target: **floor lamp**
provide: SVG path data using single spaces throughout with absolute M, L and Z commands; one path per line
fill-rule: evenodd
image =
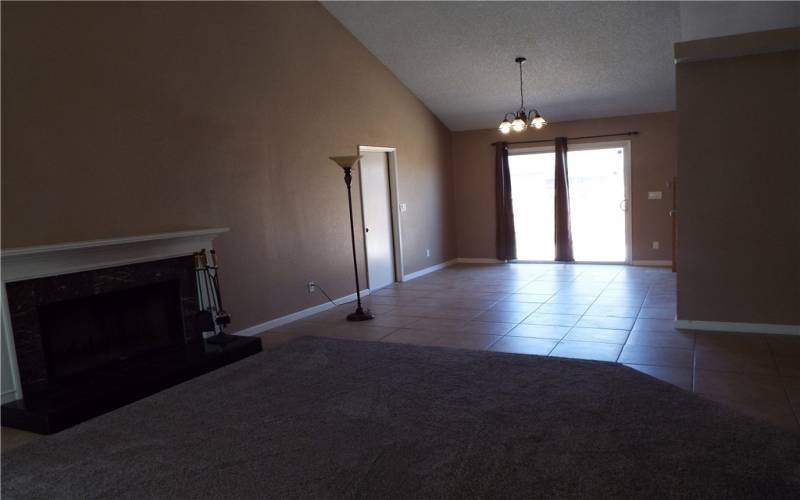
M 351 187 L 352 178 L 351 171 L 355 164 L 359 162 L 362 156 L 342 156 L 338 157 L 329 157 L 342 168 L 344 172 L 344 179 L 347 189 L 352 247 L 357 300 L 357 310 L 347 316 L 347 321 L 364 321 L 373 319 L 374 315 L 368 310 L 364 310 L 361 302 L 359 277 L 358 273 L 354 226 Z

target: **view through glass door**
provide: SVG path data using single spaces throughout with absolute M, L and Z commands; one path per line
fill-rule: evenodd
M 570 146 L 567 159 L 573 252 L 576 261 L 593 262 L 625 262 L 629 255 L 629 241 L 627 143 L 613 144 L 579 144 Z M 547 261 L 555 258 L 554 231 L 554 171 L 555 155 L 552 147 L 527 149 L 509 157 L 518 260 Z
M 551 147 L 529 153 L 509 155 L 509 166 L 516 238 L 517 260 L 550 261 L 555 259 L 554 232 L 554 169 L 555 155 Z

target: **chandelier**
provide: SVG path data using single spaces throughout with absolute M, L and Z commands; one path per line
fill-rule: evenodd
M 537 129 L 541 129 L 547 124 L 546 120 L 542 117 L 536 109 L 527 110 L 524 105 L 523 83 L 522 76 L 522 65 L 527 59 L 523 57 L 518 57 L 514 60 L 519 66 L 520 90 L 520 97 L 521 101 L 520 108 L 514 113 L 507 113 L 498 128 L 502 134 L 507 134 L 512 130 L 516 132 L 520 132 L 526 130 L 529 126 Z

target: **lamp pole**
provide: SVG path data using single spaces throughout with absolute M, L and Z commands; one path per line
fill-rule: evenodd
M 360 160 L 360 156 L 352 157 L 331 157 L 344 171 L 344 180 L 347 188 L 349 216 L 351 235 L 351 240 L 353 259 L 357 300 L 357 310 L 347 316 L 347 321 L 366 321 L 374 318 L 374 315 L 368 310 L 364 310 L 362 306 L 360 294 L 360 285 L 358 272 L 353 213 L 351 184 L 352 182 L 352 166 Z

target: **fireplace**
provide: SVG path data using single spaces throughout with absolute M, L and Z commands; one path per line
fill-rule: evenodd
M 36 397 L 38 393 L 80 376 L 92 376 L 99 370 L 130 361 L 179 345 L 203 341 L 200 333 L 195 330 L 195 316 L 198 309 L 193 257 L 185 256 L 176 258 L 27 280 L 7 284 L 6 288 L 21 384 L 26 398 Z
M 12 369 L 12 376 L 3 378 L 2 424 L 39 433 L 53 433 L 260 351 L 260 339 L 243 337 L 223 346 L 207 344 L 197 327 L 198 291 L 192 252 L 209 247 L 210 239 L 222 230 L 200 230 L 196 231 L 3 251 L 3 273 L 7 311 L 3 323 L 3 362 Z M 14 398 L 6 400 L 8 380 L 15 384 Z
M 38 311 L 49 381 L 57 382 L 160 351 L 184 343 L 180 304 L 180 281 L 175 280 L 43 305 Z

